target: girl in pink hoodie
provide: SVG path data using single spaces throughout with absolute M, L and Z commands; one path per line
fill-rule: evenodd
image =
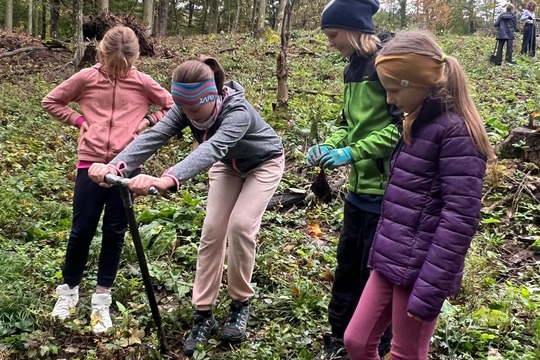
M 79 128 L 77 175 L 75 185 L 73 205 L 73 223 L 67 246 L 63 276 L 63 284 L 56 288 L 58 299 L 52 312 L 54 318 L 65 319 L 73 313 L 79 298 L 78 290 L 87 261 L 91 241 L 94 236 L 103 210 L 102 242 L 99 260 L 96 291 L 92 296 L 92 307 L 91 324 L 95 333 L 104 332 L 113 325 L 109 313 L 109 307 L 112 302 L 111 291 L 120 262 L 127 222 L 120 195 L 116 187 L 104 188 L 91 181 L 88 175 L 88 168 L 95 162 L 109 162 L 139 134 L 147 127 L 159 121 L 174 104 L 170 93 L 149 76 L 132 67 L 139 55 L 138 39 L 132 29 L 122 26 L 117 26 L 108 30 L 97 48 L 99 61 L 96 65 L 78 72 L 52 90 L 42 101 L 42 106 L 49 114 L 63 123 Z M 162 109 L 147 115 L 151 105 L 158 105 Z M 81 113 L 68 106 L 72 102 L 78 103 Z M 140 171 L 136 170 L 131 176 L 135 175 Z

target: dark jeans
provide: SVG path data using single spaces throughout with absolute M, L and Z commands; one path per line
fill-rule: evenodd
M 103 188 L 89 178 L 87 169 L 78 169 L 74 192 L 73 209 L 73 223 L 68 242 L 63 273 L 64 282 L 72 287 L 80 284 L 88 259 L 90 245 L 95 233 L 104 208 L 101 249 L 99 257 L 97 285 L 105 287 L 112 287 L 119 267 L 124 241 L 124 235 L 127 230 L 127 219 L 118 187 Z
M 332 328 L 332 336 L 342 339 L 346 328 L 350 322 L 370 274 L 368 263 L 369 254 L 380 215 L 361 210 L 348 201 L 345 201 L 344 210 L 344 219 L 337 250 L 337 266 L 332 291 L 332 295 L 328 310 L 329 322 Z M 391 334 L 390 328 L 381 340 L 381 346 L 389 346 Z
M 513 39 L 497 39 L 498 43 L 497 47 L 496 58 L 495 64 L 500 65 L 502 62 L 502 54 L 504 45 L 506 42 L 506 55 L 505 59 L 507 63 L 512 63 L 513 51 Z
M 521 54 L 527 54 L 533 57 L 535 56 L 536 44 L 536 26 L 533 24 L 526 24 L 523 31 L 523 41 L 522 45 Z

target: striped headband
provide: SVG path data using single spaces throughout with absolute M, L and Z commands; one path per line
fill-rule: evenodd
M 187 106 L 200 106 L 211 101 L 215 101 L 218 93 L 214 78 L 213 78 L 206 81 L 193 83 L 183 83 L 172 81 L 171 87 L 171 91 L 174 102 L 178 107 Z

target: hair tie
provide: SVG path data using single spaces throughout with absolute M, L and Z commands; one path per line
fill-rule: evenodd
M 440 61 L 444 63 L 447 61 L 448 56 L 444 53 L 442 53 Z

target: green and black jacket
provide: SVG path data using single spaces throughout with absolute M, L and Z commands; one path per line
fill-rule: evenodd
M 399 131 L 396 125 L 401 121 L 403 113 L 396 108 L 386 103 L 386 92 L 379 80 L 375 68 L 375 62 L 376 54 L 366 57 L 362 57 L 354 53 L 344 71 L 344 104 L 339 129 L 322 144 L 334 148 L 351 147 L 353 160 L 348 182 L 348 191 L 358 194 L 383 195 L 389 171 L 389 161 L 394 147 L 399 137 Z

